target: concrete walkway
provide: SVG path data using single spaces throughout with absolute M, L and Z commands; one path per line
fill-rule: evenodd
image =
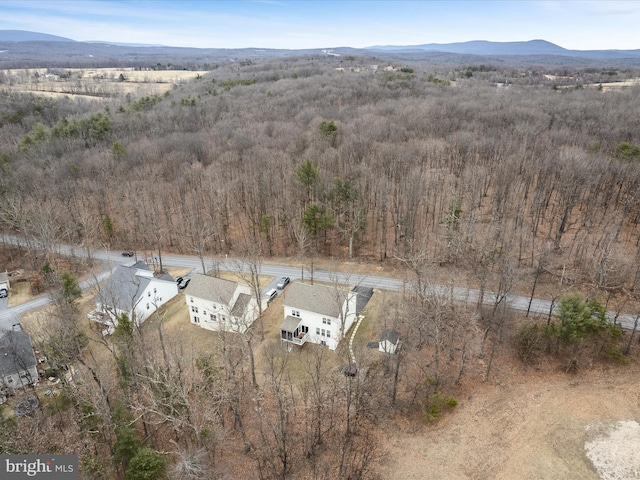
M 359 315 L 356 323 L 351 334 L 349 341 L 349 352 L 352 365 L 357 363 L 355 357 L 353 349 L 353 341 L 355 337 L 357 331 L 364 317 L 363 315 Z

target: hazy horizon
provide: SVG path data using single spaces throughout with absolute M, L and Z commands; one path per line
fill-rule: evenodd
M 362 48 L 378 45 L 414 45 L 432 43 L 455 43 L 479 40 L 498 42 L 525 41 L 543 39 L 567 49 L 579 50 L 638 49 L 640 45 L 635 29 L 640 19 L 640 3 L 624 1 L 535 0 L 523 1 L 296 1 L 270 0 L 224 1 L 162 1 L 100 0 L 47 2 L 3 0 L 0 4 L 0 28 L 8 30 L 23 30 L 61 36 L 75 40 L 201 48 L 263 48 L 294 49 L 347 47 Z

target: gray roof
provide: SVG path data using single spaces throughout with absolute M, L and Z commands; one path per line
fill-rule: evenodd
M 141 295 L 149 284 L 151 278 L 136 275 L 137 267 L 120 265 L 113 271 L 111 276 L 105 281 L 96 297 L 96 301 L 108 306 L 116 308 L 123 311 L 129 311 L 133 309 L 138 302 Z
M 151 270 L 145 262 L 141 260 L 139 260 L 131 266 L 129 267 L 132 268 L 133 268 L 141 270 L 145 270 L 149 271 Z
M 359 286 L 354 286 L 352 291 L 357 293 L 356 302 L 356 315 L 359 315 L 369 301 L 373 295 L 374 291 L 372 288 Z
M 244 314 L 251 299 L 251 295 L 240 293 L 230 313 L 234 317 L 239 317 L 237 318 L 243 317 Z
M 0 374 L 5 375 L 14 374 L 33 367 L 36 365 L 36 360 L 35 355 L 29 335 L 27 333 L 19 331 L 10 331 L 0 332 Z
M 280 327 L 280 329 L 289 332 L 294 332 L 301 322 L 301 318 L 292 316 L 287 316 L 283 322 Z
M 114 270 L 112 274 L 104 283 L 95 299 L 96 301 L 108 306 L 117 308 L 122 311 L 131 311 L 139 301 L 141 296 L 151 281 L 155 280 L 175 282 L 170 275 L 165 274 L 158 278 L 142 275 L 137 275 L 138 271 L 151 272 L 144 261 L 140 261 L 131 266 L 120 265 Z
M 165 272 L 166 273 L 164 273 L 158 277 L 157 278 L 161 280 L 172 281 L 170 282 L 175 282 L 175 280 L 170 274 Z
M 384 341 L 388 341 L 393 344 L 396 345 L 398 342 L 399 338 L 399 334 L 396 330 L 392 329 L 387 329 L 382 332 L 380 342 Z
M 191 281 L 185 290 L 185 294 L 222 304 L 229 305 L 232 299 L 238 284 L 235 282 L 205 275 L 196 273 L 191 277 Z
M 343 304 L 347 297 L 347 292 L 339 288 L 320 285 L 312 285 L 295 282 L 289 287 L 284 300 L 284 305 L 292 308 L 305 310 L 339 319 L 341 313 Z

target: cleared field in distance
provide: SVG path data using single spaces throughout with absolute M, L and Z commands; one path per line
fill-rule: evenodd
M 162 94 L 171 89 L 173 85 L 179 84 L 202 77 L 208 71 L 164 70 L 137 70 L 133 68 L 87 68 L 52 69 L 43 68 L 39 69 L 12 69 L 4 71 L 0 84 L 0 91 L 26 92 L 53 97 L 60 95 L 91 99 L 110 98 L 128 94 L 144 96 L 142 95 Z

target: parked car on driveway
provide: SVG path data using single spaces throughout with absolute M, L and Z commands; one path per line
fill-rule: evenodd
M 290 278 L 288 277 L 282 277 L 277 284 L 276 287 L 279 290 L 283 290 L 290 282 Z
M 121 255 L 125 257 L 133 257 L 135 255 L 133 251 L 125 251 L 124 253 L 123 251 Z
M 271 289 L 265 293 L 265 297 L 267 298 L 267 305 L 269 304 L 277 298 L 278 294 L 277 290 L 275 289 Z
M 180 285 L 183 281 L 183 277 L 180 276 L 175 279 L 175 280 L 178 285 Z
M 184 289 L 187 287 L 191 280 L 190 278 L 183 278 L 178 284 L 178 288 L 180 289 Z

